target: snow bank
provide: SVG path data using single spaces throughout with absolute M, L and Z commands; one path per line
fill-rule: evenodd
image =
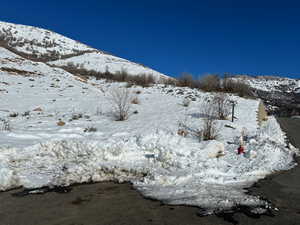
M 234 123 L 227 120 L 219 121 L 217 125 L 220 129 L 220 136 L 216 141 L 200 141 L 191 135 L 184 137 L 177 135 L 179 122 L 185 121 L 191 129 L 199 129 L 203 123 L 203 118 L 200 113 L 201 107 L 213 96 L 209 93 L 186 89 L 171 92 L 159 85 L 149 88 L 132 88 L 132 92 L 139 91 L 138 97 L 141 103 L 131 106 L 139 113 L 131 115 L 127 121 L 114 121 L 111 116 L 111 103 L 106 99 L 110 88 L 117 85 L 94 80 L 84 83 L 74 79 L 71 75 L 63 73 L 34 77 L 33 81 L 26 77 L 0 73 L 0 89 L 6 89 L 0 96 L 0 117 L 8 119 L 11 126 L 11 131 L 0 131 L 0 190 L 4 191 L 16 187 L 37 188 L 45 186 L 68 185 L 92 181 L 96 182 L 112 180 L 120 182 L 129 181 L 145 196 L 163 201 L 170 204 L 182 204 L 198 206 L 210 210 L 229 208 L 237 204 L 255 205 L 264 203 L 258 197 L 246 195 L 244 188 L 275 171 L 288 169 L 294 166 L 293 152 L 285 148 L 284 135 L 275 119 L 270 117 L 259 130 L 256 120 L 259 101 L 230 96 L 236 103 L 236 118 Z M 241 133 L 247 134 L 246 151 L 245 156 L 236 154 Z M 183 107 L 182 102 L 186 94 L 195 98 L 188 107 Z M 96 127 L 96 132 L 83 132 L 86 127 Z M 56 126 L 59 120 L 66 121 L 65 127 Z M 74 114 L 82 113 L 82 118 L 74 119 Z M 18 113 L 18 117 L 8 117 L 12 112 Z M 219 151 L 224 151 L 224 156 L 217 157 Z M 28 110 L 29 114 L 23 115 Z
M 225 156 L 219 158 L 211 157 L 211 153 L 219 149 L 219 141 L 199 142 L 168 133 L 160 132 L 142 136 L 137 136 L 129 138 L 113 138 L 107 141 L 85 140 L 78 141 L 73 139 L 43 143 L 21 149 L 15 148 L 8 148 L 0 149 L 0 158 L 1 162 L 0 171 L 0 191 L 21 186 L 28 188 L 36 188 L 46 186 L 61 185 L 65 186 L 75 183 L 106 181 L 130 181 L 145 196 L 161 200 L 170 204 L 181 204 L 192 205 L 214 210 L 215 209 L 229 208 L 237 204 L 255 205 L 263 203 L 258 197 L 250 196 L 245 194 L 244 188 L 274 171 L 288 169 L 294 165 L 292 154 L 280 143 L 271 141 L 265 132 L 266 138 L 252 139 L 246 147 L 250 153 L 255 151 L 255 156 L 241 156 L 236 154 L 235 146 L 226 145 Z

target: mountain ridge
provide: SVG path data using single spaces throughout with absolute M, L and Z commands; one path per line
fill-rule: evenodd
M 93 48 L 52 31 L 31 26 L 9 23 L 0 21 L 0 46 L 14 53 L 15 54 L 31 61 L 47 63 L 51 66 L 56 66 L 60 67 L 65 66 L 69 63 L 73 63 L 78 69 L 84 67 L 88 70 L 95 70 L 98 72 L 104 72 L 108 70 L 109 72 L 114 73 L 124 70 L 130 75 L 151 74 L 157 82 L 161 79 L 168 79 L 168 76 L 145 66 L 110 54 L 100 50 Z M 74 59 L 77 62 L 73 62 Z M 93 67 L 90 65 L 96 65 Z

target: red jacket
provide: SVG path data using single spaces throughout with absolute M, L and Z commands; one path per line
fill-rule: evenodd
M 238 149 L 238 154 L 242 154 L 246 152 L 243 151 L 245 150 L 243 146 L 240 146 Z

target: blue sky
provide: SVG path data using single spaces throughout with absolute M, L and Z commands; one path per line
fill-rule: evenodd
M 256 1 L 210 0 L 158 1 L 154 0 L 150 1 L 116 1 L 112 0 L 100 1 L 93 0 L 77 1 L 45 1 L 16 0 L 12 1 L 1 1 L 0 20 L 4 21 L 41 27 L 52 30 L 99 49 L 130 60 L 146 65 L 171 76 L 177 76 L 183 72 L 189 72 L 196 76 L 207 73 L 222 73 L 227 72 L 237 74 L 270 75 L 277 74 L 296 78 L 300 78 L 300 4 L 295 1 Z

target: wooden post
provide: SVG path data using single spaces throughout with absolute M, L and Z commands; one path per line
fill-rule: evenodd
M 232 122 L 234 122 L 234 114 L 235 110 L 234 112 L 236 103 L 235 101 L 230 101 L 232 105 Z

